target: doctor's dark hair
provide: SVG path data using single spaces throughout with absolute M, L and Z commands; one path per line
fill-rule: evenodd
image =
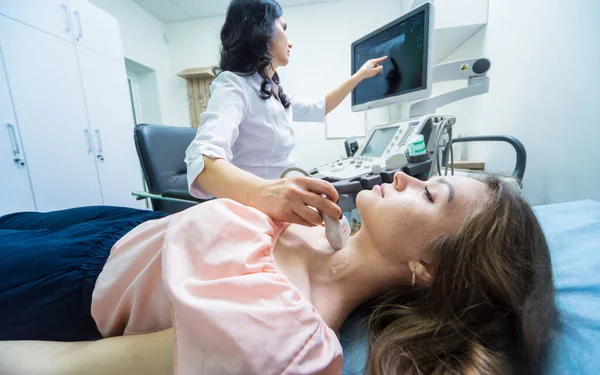
M 274 0 L 232 0 L 229 6 L 225 22 L 221 30 L 220 68 L 224 71 L 229 71 L 246 75 L 251 75 L 257 72 L 263 80 L 261 85 L 260 96 L 264 101 L 272 97 L 271 87 L 273 83 L 279 86 L 278 96 L 282 104 L 287 109 L 290 105 L 290 100 L 281 88 L 278 73 L 273 74 L 272 82 L 266 71 L 273 61 L 269 53 L 269 42 L 274 35 L 275 20 L 283 15 L 282 7 Z
M 379 297 L 371 305 L 371 310 L 366 322 L 369 333 L 368 373 L 392 375 L 444 375 L 471 374 L 476 375 L 543 374 L 544 358 L 559 316 L 555 302 L 550 251 L 542 229 L 531 207 L 520 194 L 496 176 L 476 177 L 488 186 L 488 198 L 480 204 L 457 232 L 443 235 L 431 241 L 427 250 L 433 256 L 431 285 L 406 286 Z

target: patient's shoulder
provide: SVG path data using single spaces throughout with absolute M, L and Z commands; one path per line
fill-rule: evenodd
M 186 210 L 184 216 L 195 215 L 217 219 L 220 217 L 225 217 L 230 218 L 234 217 L 258 220 L 263 220 L 268 219 L 268 216 L 259 210 L 250 206 L 245 205 L 229 198 L 217 198 L 219 199 L 214 199 L 198 204 Z
M 209 236 L 222 238 L 227 233 L 235 233 L 236 237 L 252 238 L 253 236 L 266 234 L 270 236 L 278 234 L 286 226 L 271 219 L 269 216 L 257 209 L 240 203 L 230 199 L 222 198 L 212 200 L 199 204 L 177 214 L 177 217 L 172 220 L 169 226 L 169 232 L 182 232 L 199 231 Z

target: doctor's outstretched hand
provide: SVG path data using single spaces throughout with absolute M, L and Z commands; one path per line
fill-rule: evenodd
M 362 67 L 356 72 L 360 79 L 365 79 L 373 77 L 383 71 L 384 67 L 380 64 L 388 58 L 387 55 L 376 59 L 371 59 L 364 63 Z
M 301 176 L 272 180 L 265 180 L 259 192 L 252 203 L 253 206 L 276 220 L 310 226 L 321 224 L 322 219 L 316 211 L 308 206 L 315 208 L 334 218 L 339 219 L 342 213 L 340 208 L 334 202 L 338 202 L 338 194 L 333 185 L 323 180 Z M 327 198 L 320 195 L 324 194 Z

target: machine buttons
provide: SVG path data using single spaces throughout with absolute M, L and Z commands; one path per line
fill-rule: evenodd
M 381 165 L 377 163 L 373 163 L 375 164 L 372 164 L 372 168 L 371 169 L 372 173 L 377 175 L 381 173 Z

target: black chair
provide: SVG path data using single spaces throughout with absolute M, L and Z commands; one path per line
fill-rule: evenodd
M 144 124 L 140 124 L 135 127 L 134 136 L 136 148 L 147 186 L 149 192 L 132 192 L 139 199 L 151 199 L 153 211 L 160 211 L 174 213 L 184 210 L 196 204 L 204 201 L 191 196 L 188 191 L 186 174 L 187 168 L 184 161 L 186 149 L 195 137 L 196 128 L 167 126 Z

